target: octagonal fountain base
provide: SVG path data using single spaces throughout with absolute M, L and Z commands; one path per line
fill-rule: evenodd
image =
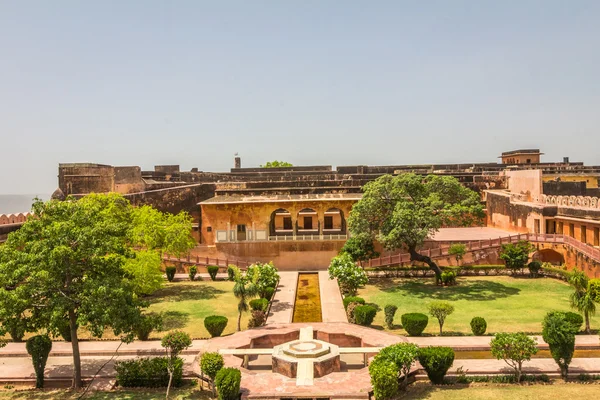
M 319 340 L 296 340 L 273 347 L 272 371 L 291 378 L 299 378 L 299 369 L 301 376 L 304 372 L 302 368 L 313 368 L 312 376 L 318 378 L 334 372 L 340 371 L 340 358 L 338 346 Z

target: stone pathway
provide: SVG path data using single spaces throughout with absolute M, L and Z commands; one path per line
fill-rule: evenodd
M 268 325 L 282 323 L 291 323 L 292 321 L 295 301 L 298 278 L 298 272 L 284 271 L 279 271 L 280 281 L 273 299 L 270 311 L 268 315 L 266 324 Z
M 322 322 L 347 322 L 347 317 L 344 309 L 341 295 L 337 281 L 337 279 L 331 280 L 330 281 L 328 271 L 318 271 L 319 279 L 320 293 L 322 312 Z
M 459 350 L 467 351 L 488 350 L 490 347 L 490 342 L 493 336 L 435 336 L 433 337 L 406 337 L 407 341 L 414 343 L 421 347 L 432 346 L 447 346 Z M 576 335 L 576 348 L 582 349 L 589 348 L 599 349 L 600 345 L 600 337 L 597 335 Z M 541 336 L 531 336 L 537 340 L 539 347 L 547 350 L 548 346 L 543 340 Z

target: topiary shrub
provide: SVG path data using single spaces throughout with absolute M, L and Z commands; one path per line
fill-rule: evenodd
M 275 291 L 275 288 L 273 287 L 266 287 L 260 294 L 261 298 L 265 299 L 269 301 L 273 298 L 273 295 Z
M 117 385 L 124 387 L 167 387 L 169 382 L 169 373 L 167 368 L 169 364 L 169 357 L 154 357 L 152 358 L 145 358 L 122 361 L 117 361 L 115 365 Z M 172 386 L 179 386 L 182 384 L 183 368 L 183 360 L 178 357 L 174 362 L 174 369 L 172 382 Z
M 267 308 L 268 308 L 269 302 L 267 299 L 259 298 L 260 299 L 255 299 L 250 301 L 249 304 L 252 310 L 257 310 L 261 311 L 266 312 Z
M 374 395 L 377 400 L 387 400 L 395 397 L 398 391 L 398 380 L 399 370 L 395 363 L 385 358 L 379 358 L 377 356 L 369 366 L 369 372 Z
M 135 324 L 134 328 L 134 332 L 136 336 L 139 340 L 144 341 L 148 340 L 151 333 L 153 330 L 161 331 L 163 326 L 163 321 L 161 315 L 157 314 L 149 313 L 151 314 L 142 315 L 139 321 Z
M 30 338 L 26 341 L 26 349 L 29 355 L 31 355 L 34 369 L 36 376 L 36 388 L 39 389 L 43 388 L 44 384 L 44 372 L 48 356 L 52 348 L 52 342 L 48 335 L 37 335 Z
M 453 349 L 449 347 L 440 347 L 432 346 L 432 347 L 419 348 L 418 360 L 425 370 L 430 380 L 434 384 L 442 384 L 446 373 L 453 363 L 455 355 Z
M 420 336 L 426 327 L 428 323 L 428 319 L 427 315 L 420 313 L 406 313 L 401 316 L 401 320 L 403 328 L 405 329 L 410 336 Z
M 539 276 L 539 272 L 542 268 L 542 264 L 540 261 L 534 260 L 528 264 L 528 268 L 530 276 L 533 277 L 537 277 Z
M 355 311 L 356 307 L 360 306 L 362 304 L 353 302 L 349 304 L 346 310 L 348 321 L 348 322 L 352 323 L 356 323 L 355 316 Z
M 213 395 L 214 393 L 214 381 L 218 372 L 224 367 L 224 361 L 222 355 L 216 352 L 207 352 L 202 354 L 199 364 L 202 372 L 208 376 L 213 382 Z
M 197 273 L 197 267 L 194 265 L 193 265 L 189 267 L 188 273 L 190 280 L 190 281 L 194 281 Z
M 211 337 L 217 337 L 221 335 L 228 323 L 228 318 L 224 316 L 215 315 L 211 315 L 204 319 L 204 325 L 207 331 L 210 333 Z
M 232 368 L 222 368 L 217 374 L 215 380 L 215 385 L 217 389 L 218 395 L 218 400 L 237 400 L 239 397 L 241 377 L 241 373 L 238 369 Z
M 470 323 L 471 329 L 474 335 L 476 336 L 480 336 L 484 334 L 486 332 L 487 328 L 487 323 L 484 318 L 480 317 L 474 317 L 471 321 Z
M 365 301 L 363 298 L 355 296 L 348 296 L 343 299 L 343 304 L 345 309 L 347 309 L 349 304 L 352 303 L 358 303 L 362 305 L 365 305 L 366 302 Z
M 456 272 L 452 271 L 446 271 L 441 274 L 441 278 L 442 284 L 446 285 L 447 286 L 452 285 L 456 283 Z
M 218 270 L 219 272 L 219 267 L 217 266 L 208 266 L 207 269 L 209 275 L 212 281 L 215 281 L 217 276 Z
M 266 323 L 266 314 L 264 311 L 260 310 L 253 310 L 251 313 L 251 317 L 249 322 L 248 324 L 248 328 L 254 328 L 262 326 Z
M 174 280 L 175 275 L 176 271 L 176 267 L 174 266 L 167 266 L 165 270 L 168 281 L 171 282 Z
M 234 281 L 236 271 L 238 267 L 234 265 L 230 265 L 227 267 L 227 271 L 228 281 Z
M 389 329 L 393 329 L 394 326 L 393 321 L 395 314 L 397 310 L 397 306 L 393 305 L 386 305 L 384 309 L 385 318 L 385 322 L 387 326 Z
M 355 308 L 354 313 L 355 320 L 357 324 L 364 326 L 370 326 L 372 323 L 377 312 L 376 308 L 370 305 L 360 305 Z
M 584 321 L 583 317 L 580 314 L 572 312 L 565 312 L 565 318 L 569 323 L 573 325 L 574 329 L 578 332 L 580 331 Z

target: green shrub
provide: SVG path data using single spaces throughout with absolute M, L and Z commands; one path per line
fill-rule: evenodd
M 535 261 L 531 261 L 528 265 L 528 267 L 530 274 L 530 276 L 535 277 L 539 276 L 539 272 L 542 268 L 542 264 L 540 261 L 534 260 Z
M 152 358 L 145 358 L 122 361 L 117 361 L 115 365 L 117 385 L 124 387 L 167 387 L 169 380 L 169 373 L 167 369 L 169 362 L 169 357 L 154 357 Z M 183 360 L 178 357 L 174 363 L 174 367 L 172 386 L 180 386 L 182 383 L 183 369 Z
M 275 288 L 273 287 L 267 287 L 263 289 L 260 294 L 261 298 L 265 299 L 269 301 L 273 298 L 273 295 L 275 291 Z
M 506 364 L 513 368 L 515 375 L 515 381 L 520 383 L 522 374 L 522 364 L 527 361 L 538 352 L 536 339 L 532 338 L 521 332 L 515 333 L 497 333 L 490 343 L 491 351 L 492 355 L 498 359 L 504 360 Z
M 217 374 L 224 366 L 224 361 L 222 355 L 216 352 L 207 352 L 202 354 L 200 361 L 200 367 L 202 372 L 207 375 L 213 382 Z
M 176 271 L 176 267 L 174 266 L 167 266 L 165 270 L 168 281 L 171 282 L 174 280 L 175 275 Z
M 222 368 L 217 374 L 215 380 L 215 384 L 218 392 L 218 396 L 219 400 L 237 400 L 239 397 L 241 377 L 241 373 L 238 369 L 232 368 Z
M 265 312 L 266 312 L 267 308 L 268 308 L 269 302 L 267 299 L 259 298 L 260 299 L 255 299 L 250 301 L 249 304 L 251 309 L 254 310 L 259 310 Z
M 190 280 L 190 281 L 194 281 L 197 273 L 197 267 L 194 265 L 193 265 L 189 267 L 188 273 Z
M 218 270 L 219 272 L 219 267 L 217 266 L 208 266 L 207 269 L 209 275 L 212 281 L 215 281 L 217 276 Z
M 13 342 L 22 342 L 23 337 L 25 336 L 26 328 L 26 324 L 24 319 L 17 317 L 18 318 L 13 318 L 9 321 L 5 321 L 4 324 L 8 329 L 8 332 Z
M 387 326 L 389 329 L 393 329 L 394 325 L 393 322 L 395 314 L 397 310 L 397 306 L 393 305 L 386 305 L 384 309 L 385 318 L 385 322 Z
M 161 315 L 151 313 L 149 314 L 142 315 L 139 321 L 134 327 L 134 332 L 136 336 L 139 340 L 144 341 L 148 340 L 151 332 L 155 330 L 160 331 L 162 330 L 163 322 Z
M 444 285 L 452 285 L 456 283 L 456 272 L 452 271 L 446 271 L 441 273 L 441 280 Z
M 43 388 L 44 384 L 44 372 L 48 356 L 52 348 L 52 342 L 48 335 L 37 335 L 30 338 L 26 341 L 26 349 L 28 354 L 31 355 L 34 369 L 36 376 L 36 388 L 39 389 Z
M 360 305 L 355 308 L 354 313 L 355 319 L 357 324 L 364 326 L 370 326 L 372 323 L 377 312 L 376 308 L 370 305 Z
M 362 304 L 353 302 L 349 304 L 346 310 L 347 318 L 348 318 L 348 322 L 352 323 L 356 323 L 355 316 L 355 309 Z
M 369 372 L 374 395 L 377 400 L 387 400 L 395 397 L 398 391 L 398 379 L 399 371 L 395 363 L 385 358 L 379 358 L 377 356 L 369 366 Z
M 552 266 L 553 265 L 549 263 L 546 263 L 542 264 L 542 270 L 545 276 L 554 276 L 562 280 L 567 281 L 568 281 L 571 275 L 571 272 Z
M 420 336 L 426 327 L 428 323 L 428 319 L 427 315 L 420 313 L 406 313 L 401 316 L 401 320 L 403 328 L 405 329 L 410 336 Z
M 484 318 L 480 317 L 475 317 L 471 320 L 470 324 L 471 328 L 472 331 L 475 336 L 479 336 L 484 335 L 487 329 L 487 323 Z
M 214 315 L 210 315 L 212 316 L 207 316 L 204 320 L 204 325 L 207 331 L 210 333 L 211 337 L 217 337 L 221 335 L 228 323 L 228 318 L 224 316 Z
M 404 384 L 407 384 L 408 378 L 411 368 L 416 361 L 418 354 L 419 347 L 417 345 L 410 343 L 399 343 L 383 348 L 375 357 L 375 359 L 384 358 L 394 363 L 400 373 L 404 378 Z
M 565 312 L 565 318 L 568 322 L 572 324 L 575 330 L 578 332 L 580 331 L 584 321 L 583 317 L 580 314 L 572 312 Z
M 251 317 L 248 326 L 249 329 L 258 327 L 263 326 L 266 322 L 266 314 L 264 311 L 260 310 L 252 310 L 251 313 Z
M 432 346 L 432 347 L 419 348 L 418 360 L 425 370 L 430 380 L 434 384 L 442 384 L 446 373 L 453 363 L 454 359 L 454 350 L 449 347 L 438 347 Z
M 231 265 L 230 265 L 227 267 L 227 271 L 228 281 L 234 281 L 235 274 L 236 272 L 237 266 Z
M 365 301 L 363 298 L 355 296 L 348 296 L 343 299 L 343 304 L 345 309 L 347 309 L 349 304 L 352 303 L 358 303 L 362 305 L 365 305 L 366 302 Z

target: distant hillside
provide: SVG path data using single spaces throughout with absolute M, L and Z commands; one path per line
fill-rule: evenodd
M 15 213 L 26 212 L 30 211 L 33 200 L 36 196 L 35 194 L 27 195 L 0 195 L 0 214 L 6 214 Z M 48 195 L 36 195 L 43 200 L 48 200 L 50 196 Z

